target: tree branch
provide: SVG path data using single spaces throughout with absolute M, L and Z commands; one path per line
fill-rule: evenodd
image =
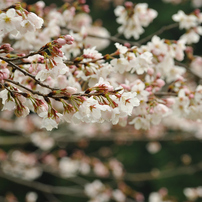
M 140 45 L 148 41 L 155 35 L 159 35 L 163 33 L 164 32 L 177 27 L 179 26 L 179 23 L 175 23 L 165 26 L 162 27 L 162 28 L 148 36 L 136 42 L 139 44 Z
M 57 89 L 51 88 L 50 86 L 46 85 L 35 78 L 35 76 L 34 76 L 28 72 L 22 69 L 18 66 L 12 62 L 10 61 L 6 58 L 0 56 L 0 59 L 6 62 L 12 67 L 15 69 L 19 70 L 21 72 L 25 75 L 30 77 L 38 84 L 43 87 L 47 88 L 51 90 L 59 90 Z
M 120 39 L 115 35 L 116 36 L 105 37 L 91 34 L 87 34 L 87 37 L 91 37 L 101 39 L 109 40 L 109 41 L 121 43 L 121 44 L 128 43 L 134 46 L 140 46 L 139 42 L 130 41 L 128 40 Z M 70 31 L 71 30 L 76 33 L 79 33 L 79 31 L 75 29 L 63 27 L 60 27 L 64 30 Z
M 45 193 L 52 194 L 66 195 L 82 197 L 86 197 L 82 189 L 75 188 L 71 187 L 53 186 L 49 185 L 34 181 L 28 181 L 18 178 L 13 177 L 2 172 L 2 170 L 0 170 L 0 177 L 1 177 L 8 180 L 18 184 L 26 186 L 34 189 Z
M 135 174 L 131 173 L 127 173 L 124 177 L 125 180 L 127 181 L 131 181 L 135 182 L 140 181 L 145 181 L 156 180 L 173 177 L 181 175 L 191 175 L 197 172 L 202 171 L 202 162 L 199 162 L 198 164 L 187 166 L 182 166 L 177 168 L 169 169 L 161 171 L 160 170 L 148 172 L 149 173 L 139 173 Z

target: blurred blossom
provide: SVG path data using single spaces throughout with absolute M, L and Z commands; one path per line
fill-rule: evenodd
M 195 200 L 199 197 L 198 196 L 197 192 L 195 188 L 185 188 L 184 191 L 185 196 L 190 200 Z
M 158 142 L 151 142 L 147 144 L 146 147 L 148 151 L 152 154 L 154 154 L 160 151 L 161 148 L 161 144 Z
M 64 157 L 60 159 L 59 164 L 59 171 L 62 177 L 70 177 L 74 176 L 78 173 L 79 167 L 79 162 L 78 160 L 74 160 L 70 158 L 66 157 Z
M 38 197 L 37 193 L 35 192 L 29 192 L 27 193 L 25 199 L 26 197 L 26 202 L 36 202 Z
M 37 165 L 37 161 L 36 156 L 32 154 L 26 153 L 16 150 L 9 154 L 8 159 L 2 162 L 2 166 L 3 172 L 7 173 L 5 174 L 11 175 L 15 177 L 17 177 L 28 180 L 33 180 L 39 177 L 42 173 L 42 169 Z
M 41 149 L 44 150 L 48 150 L 54 146 L 54 139 L 48 136 L 48 133 L 44 131 L 40 132 L 36 132 L 31 134 L 31 139 L 33 143 Z

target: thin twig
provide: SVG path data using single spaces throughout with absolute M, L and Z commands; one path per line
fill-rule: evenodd
M 177 65 L 183 67 L 190 73 L 194 76 L 197 83 L 202 79 L 199 75 L 195 74 L 189 67 L 188 65 L 177 61 L 175 61 L 175 65 Z
M 162 27 L 162 28 L 148 36 L 136 42 L 140 45 L 143 44 L 148 41 L 155 35 L 159 35 L 168 30 L 175 28 L 179 26 L 179 23 L 175 23 L 165 26 Z
M 20 57 L 12 58 L 7 58 L 7 61 L 14 61 L 24 59 L 29 57 L 40 53 L 39 51 L 35 52 L 32 52 L 26 55 Z
M 52 194 L 66 195 L 82 197 L 86 197 L 82 189 L 74 188 L 70 187 L 54 186 L 49 185 L 34 181 L 29 181 L 14 177 L 11 176 L 4 173 L 0 170 L 0 177 L 1 177 L 8 180 L 16 183 L 22 185 L 38 190 L 45 193 Z
M 122 140 L 126 142 L 148 142 L 155 141 L 162 142 L 179 141 L 183 142 L 184 141 L 198 141 L 198 140 L 194 135 L 186 136 L 182 136 L 186 134 L 184 132 L 183 135 L 179 135 L 173 136 L 167 135 L 164 137 L 151 138 L 145 137 L 134 137 L 134 134 L 128 134 L 128 136 L 122 136 L 118 134 L 110 135 L 107 137 L 103 137 L 103 135 L 98 135 L 95 137 L 87 138 L 89 137 L 76 138 L 68 137 L 68 135 L 56 136 L 52 136 L 57 143 L 66 143 L 64 144 L 73 143 L 77 143 L 78 141 L 85 140 L 90 142 L 94 142 L 98 141 L 102 142 L 107 141 L 111 141 Z M 17 136 L 12 135 L 14 136 L 4 136 L 0 137 L 0 144 L 1 146 L 6 145 L 10 145 L 27 144 L 31 142 L 32 141 L 28 138 L 21 136 Z M 12 132 L 10 135 L 11 135 L 14 133 Z
M 153 171 L 146 173 L 127 173 L 124 177 L 125 180 L 128 181 L 134 181 L 132 182 L 143 181 L 158 180 L 160 179 L 169 178 L 181 175 L 191 175 L 197 172 L 202 171 L 202 162 L 199 162 L 198 164 L 187 166 L 183 166 L 176 168 L 169 169 L 161 171 L 159 170 Z
M 177 96 L 178 94 L 177 93 L 167 92 L 157 92 L 153 94 L 156 96 Z
M 87 34 L 88 37 L 92 37 L 95 38 L 108 40 L 114 42 L 116 42 L 124 44 L 124 43 L 128 43 L 134 46 L 139 46 L 141 45 L 137 42 L 127 40 L 121 39 L 120 39 L 115 35 L 116 36 L 105 37 L 91 34 Z M 79 33 L 79 31 L 75 29 L 70 28 L 62 27 L 62 29 L 69 31 L 71 30 L 76 33 Z
M 10 79 L 5 79 L 3 80 L 14 84 L 22 88 L 23 88 L 28 91 L 32 93 L 32 94 L 36 94 L 42 96 L 46 96 L 38 91 L 34 91 L 30 89 L 25 86 L 24 86 L 18 82 L 14 81 Z
M 38 84 L 43 87 L 47 88 L 51 90 L 59 90 L 57 89 L 49 87 L 51 86 L 46 85 L 35 78 L 35 76 L 34 76 L 28 72 L 23 69 L 22 69 L 18 66 L 12 62 L 10 61 L 6 58 L 0 56 L 0 59 L 6 62 L 12 66 L 13 68 L 18 70 L 24 74 L 25 75 L 30 77 Z
M 22 137 L 18 136 L 3 136 L 1 137 L 0 138 L 0 144 L 1 146 L 14 145 L 24 145 L 28 143 L 30 143 L 30 139 L 26 138 L 21 136 Z

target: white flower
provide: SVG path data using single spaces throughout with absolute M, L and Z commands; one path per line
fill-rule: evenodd
M 79 161 L 75 160 L 71 160 L 73 159 L 67 157 L 63 157 L 63 159 L 62 157 L 59 163 L 59 170 L 62 177 L 71 177 L 76 175 L 79 169 Z
M 92 198 L 98 196 L 96 195 L 105 189 L 105 187 L 101 181 L 97 180 L 96 180 L 91 183 L 85 185 L 84 191 L 86 194 L 88 196 Z
M 11 8 L 12 9 L 8 9 L 6 13 L 1 13 L 0 16 L 0 22 L 1 26 L 0 31 L 0 35 L 2 34 L 6 34 L 14 30 L 15 30 L 17 22 L 19 19 L 20 18 L 16 17 L 16 13 L 15 9 Z
M 149 51 L 152 51 L 153 54 L 159 56 L 157 55 L 163 54 L 167 54 L 168 50 L 167 45 L 163 42 L 165 41 L 159 38 L 159 37 L 155 35 L 154 37 L 153 35 L 151 42 L 148 42 L 147 46 Z
M 113 86 L 111 86 L 109 82 L 105 80 L 101 77 L 100 78 L 97 84 L 95 84 L 95 88 L 96 86 L 100 87 L 98 86 L 102 87 L 102 86 L 106 87 L 109 91 L 113 91 L 114 90 Z
M 12 97 L 10 95 L 8 98 L 8 91 L 5 89 L 0 92 L 0 97 L 2 100 L 2 104 L 4 105 L 2 109 L 2 111 L 4 110 L 8 110 L 10 111 L 14 109 L 15 109 L 16 106 L 14 101 Z
M 107 105 L 100 105 L 97 100 L 96 100 L 92 97 L 88 98 L 87 99 L 87 100 L 83 102 L 83 104 L 79 106 L 79 111 L 78 111 L 73 115 L 72 119 L 74 123 L 79 123 L 80 121 L 88 123 L 102 122 L 104 121 L 102 117 L 102 113 L 105 111 L 110 111 L 110 107 Z
M 196 102 L 200 102 L 201 104 L 202 100 L 202 85 L 198 85 L 195 91 L 195 95 L 194 98 Z
M 173 106 L 173 111 L 176 115 L 180 116 L 184 116 L 184 115 L 188 114 L 189 110 L 188 105 L 189 107 L 190 102 L 189 98 L 185 95 L 185 90 L 183 89 L 181 89 L 178 94 L 178 97 L 177 97 Z
M 180 39 L 185 41 L 186 43 L 187 44 L 198 43 L 200 39 L 200 37 L 198 33 L 193 29 L 190 30 L 186 33 L 181 36 Z
M 44 22 L 42 18 L 38 17 L 35 13 L 31 12 L 29 12 L 27 17 L 27 21 L 28 20 L 34 25 L 36 29 L 40 29 L 42 26 Z
M 26 195 L 26 201 L 31 202 L 36 202 L 38 197 L 37 193 L 35 192 L 28 192 Z
M 120 54 L 125 54 L 128 50 L 128 48 L 127 47 L 122 45 L 118 43 L 115 43 L 115 45 L 118 50 Z
M 145 85 L 141 80 L 137 80 L 133 86 L 132 85 L 131 92 L 135 92 L 138 94 L 136 95 L 139 100 L 143 100 L 146 101 L 148 100 L 149 92 L 145 90 L 143 89 L 145 89 Z
M 115 201 L 120 202 L 124 202 L 126 198 L 126 197 L 121 190 L 117 189 L 115 190 L 114 190 L 112 194 Z
M 49 112 L 45 111 L 39 114 L 38 115 L 43 118 L 41 125 L 41 128 L 45 128 L 49 131 L 50 131 L 54 128 L 58 128 L 58 121 L 59 123 L 61 116 L 62 118 L 62 114 L 56 113 L 56 116 L 58 117 L 48 117 L 48 113 Z
M 42 81 L 46 80 L 49 76 L 54 79 L 58 77 L 59 75 L 63 75 L 69 72 L 69 68 L 63 63 L 63 59 L 60 57 L 54 57 L 54 62 L 55 60 L 56 64 L 53 68 L 48 70 L 44 68 L 46 67 L 44 66 L 43 65 L 43 69 L 42 69 L 37 73 L 36 78 L 36 79 L 40 79 Z
M 130 71 L 131 67 L 127 59 L 125 58 L 121 55 L 121 57 L 117 59 L 117 58 L 114 59 L 110 62 L 113 67 L 114 67 L 115 71 L 120 72 L 118 73 L 122 74 L 127 71 Z
M 53 147 L 54 143 L 54 142 L 53 138 L 49 137 L 47 133 L 43 132 L 36 132 L 31 134 L 31 139 L 34 144 L 43 150 L 48 150 Z
M 135 69 L 138 75 L 142 74 L 147 71 L 150 66 L 151 66 L 152 62 L 153 55 L 149 52 L 144 52 L 144 53 L 138 56 L 137 59 L 137 63 L 136 61 L 137 67 L 136 65 Z
M 101 59 L 102 58 L 102 54 L 100 53 L 96 50 L 94 49 L 97 47 L 91 47 L 93 48 L 84 49 L 83 52 L 83 56 L 86 58 L 84 60 L 85 62 L 97 59 Z
M 114 11 L 116 16 L 118 17 L 116 21 L 122 25 L 118 28 L 118 32 L 123 34 L 127 39 L 133 36 L 135 39 L 139 39 L 139 36 L 144 32 L 143 25 L 144 27 L 148 26 L 151 21 L 157 16 L 157 12 L 155 10 L 151 9 L 148 8 L 148 4 L 145 3 L 141 4 L 141 3 L 136 5 L 133 11 L 133 14 L 128 14 L 132 12 L 128 12 L 127 9 L 122 6 L 118 6 Z
M 133 92 L 124 92 L 121 96 L 120 100 L 118 104 L 120 106 L 118 106 L 121 111 L 127 115 L 131 116 L 133 108 L 136 106 L 139 106 L 140 102 L 139 99 L 136 98 L 137 93 L 135 92 L 131 93 Z
M 172 16 L 173 20 L 180 23 L 180 25 L 179 23 L 180 29 L 186 28 L 184 29 L 189 29 L 193 27 L 196 27 L 197 25 L 197 17 L 194 15 L 186 15 L 183 11 L 179 10 L 181 11 L 178 11 L 178 13 Z
M 41 128 L 46 128 L 46 130 L 50 131 L 54 128 L 58 128 L 58 123 L 54 120 L 51 118 L 45 117 L 47 118 L 43 118 Z
M 193 188 L 185 188 L 183 192 L 184 192 L 185 196 L 190 200 L 196 200 L 198 197 L 196 190 Z
M 146 119 L 141 117 L 137 117 L 135 118 L 130 122 L 128 123 L 130 124 L 134 124 L 135 129 L 137 130 L 142 129 L 146 130 L 149 129 L 150 125 L 150 124 L 149 120 Z
M 149 202 L 162 202 L 162 198 L 160 194 L 156 192 L 152 192 L 149 196 Z

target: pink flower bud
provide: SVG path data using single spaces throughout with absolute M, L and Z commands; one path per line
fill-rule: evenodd
M 189 96 L 190 99 L 193 99 L 194 97 L 193 93 L 192 95 L 191 93 Z
M 81 4 L 85 4 L 86 2 L 86 0 L 79 0 L 78 2 Z
M 4 78 L 4 76 L 2 72 L 0 70 L 0 81 L 2 82 Z
M 186 95 L 189 95 L 190 94 L 190 90 L 188 88 L 184 88 L 184 91 Z
M 149 114 L 153 114 L 154 113 L 154 109 L 152 107 L 149 112 L 151 113 Z
M 88 99 L 86 97 L 82 97 L 83 101 L 86 101 Z
M 157 79 L 156 82 L 157 84 L 160 88 L 164 86 L 165 84 L 165 82 L 161 79 Z
M 129 48 L 131 47 L 130 43 L 126 42 L 125 44 L 124 42 L 124 47 L 125 45 L 128 49 Z
M 141 202 L 144 201 L 145 198 L 144 197 L 141 193 L 136 193 L 135 198 L 137 201 L 137 202 Z
M 66 40 L 62 38 L 58 38 L 56 41 L 58 44 L 62 46 L 66 44 Z
M 9 77 L 10 72 L 6 67 L 4 70 L 3 68 L 0 72 L 3 79 L 8 79 Z
M 66 87 L 66 91 L 71 94 L 73 94 L 77 92 L 77 89 L 73 87 Z
M 175 99 L 173 98 L 167 98 L 166 100 L 166 104 L 169 108 L 171 106 L 175 103 Z
M 33 66 L 31 64 L 28 70 L 31 74 L 34 70 Z
M 161 77 L 161 73 L 158 72 L 156 76 L 157 80 L 158 79 Z
M 193 53 L 193 48 L 190 46 L 188 46 L 188 48 L 187 46 L 185 51 L 188 53 Z
M 152 87 L 150 86 L 145 89 L 145 90 L 149 92 L 153 91 L 152 90 Z
M 128 2 L 124 2 L 126 3 L 124 4 L 126 8 L 132 8 L 133 7 L 133 3 L 129 1 L 126 1 Z
M 89 6 L 87 5 L 83 5 L 82 8 L 83 11 L 87 13 L 91 12 L 90 11 Z
M 42 1 L 38 1 L 38 3 L 37 1 L 35 5 L 40 9 L 43 9 L 45 7 L 45 3 Z
M 177 79 L 177 81 L 183 81 L 185 79 L 181 76 L 178 76 Z
M 159 55 L 158 58 L 159 62 L 162 62 L 164 58 L 162 55 Z
M 120 84 L 123 88 L 129 91 L 130 91 L 130 87 L 128 85 L 124 84 Z
M 154 72 L 153 68 L 148 68 L 147 73 L 148 74 L 151 76 L 152 76 Z
M 11 46 L 10 44 L 7 43 L 3 44 L 1 47 L 0 45 L 0 49 L 4 49 L 5 53 L 8 53 L 14 50 Z
M 196 9 L 195 11 L 194 9 L 194 13 L 197 17 L 200 16 L 200 9 Z
M 157 87 L 155 88 L 155 92 L 157 92 L 161 89 L 158 87 Z
M 64 38 L 66 40 L 66 44 L 72 45 L 71 44 L 73 43 L 74 39 L 71 35 L 65 35 Z

